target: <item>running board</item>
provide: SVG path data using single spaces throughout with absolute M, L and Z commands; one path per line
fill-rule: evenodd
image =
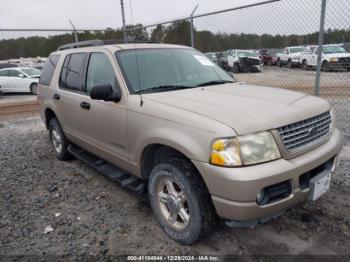
M 146 185 L 144 181 L 131 174 L 104 160 L 92 154 L 77 146 L 73 145 L 69 145 L 68 149 L 69 153 L 70 153 L 78 159 L 88 164 L 95 169 L 113 181 L 118 182 L 121 186 L 129 189 L 140 194 L 144 193 L 146 189 Z

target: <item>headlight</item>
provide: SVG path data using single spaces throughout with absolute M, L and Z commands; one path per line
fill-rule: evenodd
M 338 62 L 338 58 L 334 57 L 332 58 L 330 58 L 330 62 Z
M 247 165 L 251 165 L 270 161 L 281 158 L 281 156 L 275 141 L 271 133 L 269 132 L 261 132 L 259 133 L 235 137 L 237 138 L 221 139 L 215 140 L 212 144 L 212 151 L 210 159 L 210 163 L 215 165 L 231 167 L 238 166 Z

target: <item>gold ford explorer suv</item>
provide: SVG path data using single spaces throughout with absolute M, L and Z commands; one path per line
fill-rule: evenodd
M 65 160 L 72 156 L 86 162 L 111 179 L 117 181 L 123 186 L 141 193 L 147 192 L 151 206 L 160 225 L 167 235 L 181 244 L 190 244 L 210 231 L 219 216 L 233 226 L 254 225 L 275 217 L 287 209 L 307 199 L 314 201 L 329 189 L 332 175 L 338 163 L 338 157 L 342 143 L 342 136 L 334 124 L 334 115 L 328 101 L 309 95 L 276 88 L 256 86 L 238 82 L 199 52 L 189 47 L 151 43 L 107 43 L 96 40 L 62 46 L 51 54 L 43 70 L 38 90 L 42 119 L 47 126 L 54 151 L 58 159 Z

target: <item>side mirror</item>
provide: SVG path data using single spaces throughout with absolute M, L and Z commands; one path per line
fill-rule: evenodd
M 18 77 L 23 78 L 25 78 L 25 75 L 23 74 L 19 74 Z
M 114 102 L 118 102 L 120 101 L 122 96 L 121 94 L 121 90 L 118 88 L 115 90 L 113 90 L 112 86 L 109 84 L 105 85 L 94 86 L 91 90 L 90 95 L 91 99 L 96 100 L 110 101 Z

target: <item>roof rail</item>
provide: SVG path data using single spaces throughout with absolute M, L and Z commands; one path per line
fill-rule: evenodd
M 63 50 L 70 49 L 87 47 L 94 46 L 99 46 L 115 44 L 119 44 L 136 43 L 134 44 L 141 43 L 162 43 L 160 42 L 148 41 L 130 40 L 124 41 L 126 40 L 101 40 L 97 39 L 95 40 L 91 40 L 78 42 L 66 44 L 59 46 L 57 50 Z

